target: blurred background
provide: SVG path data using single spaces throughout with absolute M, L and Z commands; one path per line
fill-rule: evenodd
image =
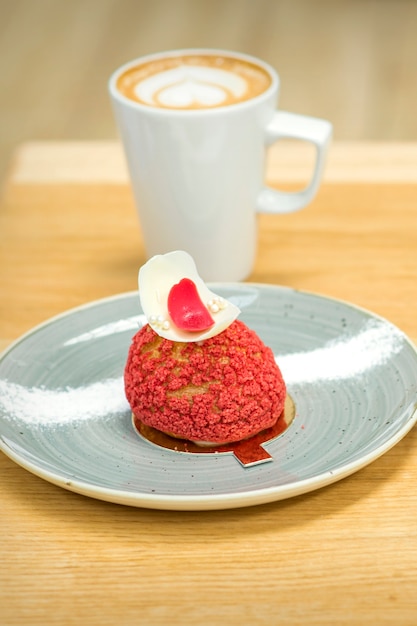
M 108 76 L 120 65 L 138 56 L 158 51 L 186 47 L 217 47 L 245 52 L 260 57 L 276 67 L 282 79 L 280 108 L 329 119 L 333 122 L 335 139 L 397 141 L 417 140 L 417 0 L 0 0 L 0 92 L 1 96 L 0 181 L 3 177 L 15 147 L 23 141 L 34 140 L 113 139 L 117 136 L 107 93 Z

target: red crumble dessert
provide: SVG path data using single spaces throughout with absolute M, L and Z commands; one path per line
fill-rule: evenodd
M 217 445 L 241 441 L 274 426 L 284 410 L 286 395 L 286 386 L 271 349 L 265 346 L 255 332 L 236 319 L 240 312 L 236 305 L 218 296 L 207 287 L 199 276 L 192 258 L 186 252 L 176 251 L 165 255 L 158 255 L 147 262 L 139 271 L 139 292 L 143 311 L 148 322 L 133 338 L 129 351 L 124 375 L 126 396 L 136 420 L 168 435 L 203 445 Z
M 202 443 L 226 443 L 240 441 L 256 434 L 274 425 L 284 408 L 286 393 L 285 384 L 271 350 L 265 346 L 256 334 L 240 321 L 235 321 L 220 334 L 206 340 L 202 344 L 173 342 L 162 338 L 147 325 L 135 335 L 129 353 L 125 371 L 125 383 L 126 395 L 135 416 L 147 425 L 176 437 Z

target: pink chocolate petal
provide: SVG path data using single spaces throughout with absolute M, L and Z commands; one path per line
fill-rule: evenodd
M 201 300 L 194 282 L 188 278 L 184 278 L 178 283 L 173 286 L 169 293 L 167 302 L 169 315 L 176 326 L 180 329 L 185 331 L 194 332 L 202 331 L 207 329 L 214 325 L 214 321 L 210 315 L 208 310 Z

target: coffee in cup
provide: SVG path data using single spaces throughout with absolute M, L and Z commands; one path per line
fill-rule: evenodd
M 257 97 L 271 86 L 271 77 L 261 66 L 250 61 L 220 54 L 199 54 L 184 54 L 151 60 L 129 67 L 117 78 L 117 88 L 121 94 L 133 101 L 143 105 L 159 108 L 175 110 L 184 110 L 207 109 L 233 105 Z

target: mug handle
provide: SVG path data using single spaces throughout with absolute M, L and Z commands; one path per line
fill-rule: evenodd
M 316 158 L 312 180 L 306 188 L 298 192 L 285 192 L 266 187 L 262 189 L 257 201 L 257 211 L 263 213 L 290 213 L 301 209 L 311 202 L 317 192 L 323 171 L 328 147 L 332 136 L 332 124 L 326 120 L 311 117 L 282 111 L 277 111 L 266 129 L 266 145 L 268 146 L 281 139 L 288 138 L 303 140 L 313 143 L 316 148 Z

